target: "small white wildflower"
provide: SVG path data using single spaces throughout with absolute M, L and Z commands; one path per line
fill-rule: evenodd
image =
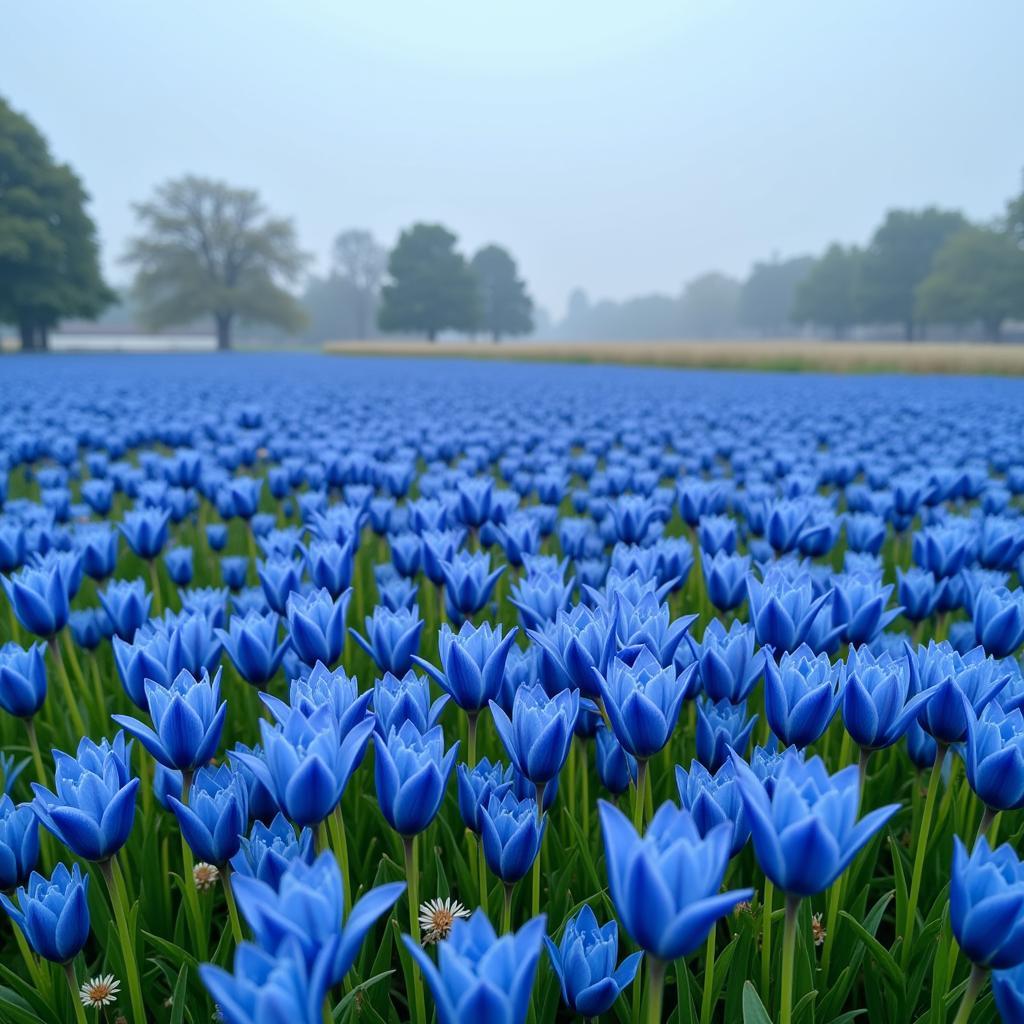
M 205 890 L 214 886 L 219 881 L 219 871 L 216 866 L 205 862 L 199 862 L 194 865 L 193 872 L 193 878 L 195 886 L 199 890 Z
M 448 898 L 428 901 L 422 904 L 419 909 L 419 921 L 423 935 L 423 944 L 437 943 L 448 937 L 455 919 L 470 917 L 469 911 L 457 900 Z
M 822 921 L 822 915 L 818 913 L 812 915 L 812 935 L 815 946 L 822 946 L 827 936 L 827 932 Z
M 94 977 L 81 986 L 79 994 L 82 1005 L 91 1008 L 100 1008 L 111 1004 L 115 1001 L 120 989 L 120 982 L 111 974 Z

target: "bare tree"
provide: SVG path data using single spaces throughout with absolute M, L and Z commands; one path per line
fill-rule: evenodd
M 369 231 L 358 229 L 350 229 L 339 234 L 334 243 L 332 261 L 333 272 L 347 282 L 352 288 L 356 297 L 356 320 L 359 336 L 367 338 L 376 319 L 376 309 L 381 285 L 387 264 L 387 251 L 378 244 Z

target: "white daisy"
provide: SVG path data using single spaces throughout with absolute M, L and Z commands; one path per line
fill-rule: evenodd
M 448 937 L 455 919 L 469 917 L 471 913 L 457 900 L 447 898 L 428 901 L 422 904 L 419 909 L 419 922 L 421 927 L 423 943 L 427 944 L 440 941 Z
M 214 886 L 219 881 L 219 871 L 216 866 L 205 862 L 199 862 L 194 865 L 193 872 L 193 878 L 195 886 L 199 890 L 205 890 Z
M 79 994 L 83 1006 L 91 1008 L 100 1008 L 111 1004 L 115 1001 L 120 989 L 120 982 L 111 974 L 94 977 L 81 986 Z

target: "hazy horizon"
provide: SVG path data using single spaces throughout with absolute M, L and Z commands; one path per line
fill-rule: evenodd
M 888 207 L 936 204 L 988 219 L 1019 186 L 1024 144 L 1013 131 L 1024 79 L 1017 53 L 1024 8 L 1007 0 L 969 9 L 952 1 L 838 6 L 788 0 L 773 5 L 645 3 L 630 5 L 531 2 L 501 11 L 466 2 L 367 8 L 316 3 L 254 7 L 231 1 L 141 7 L 124 1 L 78 6 L 42 0 L 5 11 L 9 45 L 0 94 L 37 123 L 59 158 L 70 162 L 84 179 L 103 241 L 103 264 L 112 283 L 129 277 L 118 259 L 134 224 L 130 206 L 167 178 L 191 172 L 257 188 L 273 212 L 294 218 L 302 243 L 323 270 L 332 238 L 345 227 L 366 227 L 390 247 L 401 228 L 417 220 L 440 221 L 456 232 L 465 251 L 496 241 L 513 252 L 537 302 L 558 318 L 571 288 L 582 286 L 593 299 L 679 291 L 684 281 L 710 268 L 742 276 L 756 259 L 819 252 L 832 240 L 864 242 Z

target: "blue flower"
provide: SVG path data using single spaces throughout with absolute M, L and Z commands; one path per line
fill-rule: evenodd
M 351 590 L 346 591 L 335 600 L 325 588 L 304 597 L 294 593 L 288 601 L 287 610 L 288 625 L 293 648 L 300 659 L 305 663 L 312 666 L 319 661 L 330 667 L 337 661 L 343 651 L 345 636 L 345 622 Z
M 759 865 L 772 883 L 789 896 L 813 896 L 827 889 L 843 873 L 858 853 L 899 808 L 897 804 L 884 806 L 856 820 L 860 797 L 857 765 L 852 765 L 830 776 L 819 756 L 804 761 L 792 749 L 784 754 L 775 776 L 771 794 L 746 763 L 734 755 L 733 763 Z
M 483 552 L 472 553 L 460 551 L 451 559 L 441 563 L 445 587 L 444 592 L 446 613 L 453 622 L 460 622 L 481 610 L 490 598 L 498 579 L 507 567 L 503 565 L 492 572 L 490 568 L 490 556 Z
M 331 985 L 339 983 L 352 966 L 367 933 L 380 916 L 387 912 L 405 890 L 405 883 L 390 883 L 371 889 L 355 903 L 348 915 L 344 914 L 343 879 L 333 854 L 325 851 L 310 864 L 300 858 L 293 859 L 276 887 L 253 876 L 236 875 L 233 881 L 239 909 L 250 927 L 260 947 L 267 952 L 275 953 L 295 942 L 301 951 L 307 965 L 314 966 L 322 947 L 336 937 L 341 937 L 328 970 L 328 980 Z
M 494 494 L 494 478 L 490 476 L 460 479 L 457 484 L 458 502 L 455 512 L 460 521 L 472 529 L 477 529 L 490 518 Z
M 362 759 L 373 728 L 373 719 L 363 714 L 346 734 L 341 734 L 334 707 L 324 704 L 307 714 L 294 708 L 277 729 L 264 719 L 260 724 L 263 756 L 259 757 L 239 751 L 235 756 L 263 782 L 287 817 L 300 826 L 315 826 L 327 818 L 338 804 L 353 772 Z
M 539 684 L 521 686 L 515 695 L 511 720 L 494 700 L 490 702 L 493 719 L 501 741 L 515 768 L 539 788 L 544 786 L 558 775 L 568 756 L 579 711 L 579 691 L 562 690 L 550 697 Z
M 599 805 L 610 892 L 618 917 L 634 942 L 653 957 L 667 961 L 690 955 L 702 946 L 715 922 L 754 894 L 751 889 L 720 892 L 730 855 L 732 825 L 725 823 L 712 829 L 702 838 L 690 813 L 667 802 L 658 809 L 642 838 L 622 813 L 603 800 Z
M 901 606 L 885 611 L 885 606 L 894 588 L 891 584 L 883 584 L 877 575 L 861 573 L 836 574 L 832 579 L 832 621 L 834 626 L 842 627 L 841 639 L 852 646 L 870 643 L 902 610 Z
M 413 836 L 426 829 L 440 808 L 458 751 L 458 742 L 446 753 L 444 749 L 444 737 L 440 726 L 421 734 L 412 722 L 407 721 L 396 730 L 393 726 L 385 741 L 375 744 L 375 781 L 378 800 L 383 814 L 389 825 L 403 837 Z
M 417 534 L 409 532 L 391 535 L 390 540 L 390 546 L 392 562 L 399 575 L 408 578 L 414 577 L 418 574 L 422 558 L 422 542 Z
M 354 566 L 355 538 L 350 538 L 344 545 L 331 541 L 314 541 L 304 551 L 306 566 L 314 586 L 328 590 L 333 597 L 337 598 L 351 583 Z
M 248 556 L 222 556 L 220 560 L 221 579 L 224 585 L 232 592 L 237 592 L 245 586 L 248 575 L 249 561 Z M 278 577 L 267 576 L 273 583 L 277 582 Z M 298 577 L 296 572 L 295 579 L 295 586 L 298 587 Z M 290 588 L 281 600 L 286 601 Z M 264 590 L 264 598 L 266 601 L 266 594 Z
M 167 686 L 148 680 L 144 686 L 153 728 L 129 716 L 113 715 L 113 719 L 141 742 L 155 759 L 168 768 L 191 772 L 210 761 L 217 748 L 227 712 L 226 702 L 220 702 L 220 671 L 211 679 L 207 672 L 199 680 L 185 669 Z
M 403 936 L 406 947 L 426 978 L 437 1008 L 438 1024 L 464 1024 L 468 1021 L 507 1024 L 525 1024 L 545 923 L 544 915 L 529 920 L 518 932 L 498 937 L 483 911 L 478 909 L 468 921 L 458 920 L 454 922 L 448 939 L 440 942 L 437 966 L 424 950 L 408 936 Z
M 68 568 L 63 563 L 52 563 L 35 567 L 25 567 L 9 576 L 0 576 L 8 599 L 19 622 L 28 632 L 45 639 L 55 636 L 67 623 L 70 612 L 70 599 L 71 581 L 68 576 Z
M 631 784 L 636 784 L 638 767 L 635 757 L 624 750 L 612 731 L 604 725 L 603 720 L 595 735 L 595 757 L 598 776 L 603 786 L 616 796 L 626 792 Z
M 747 585 L 750 608 L 750 618 L 758 644 L 784 652 L 796 650 L 808 637 L 816 618 L 829 598 L 828 593 L 815 597 L 812 579 L 807 573 L 794 580 L 783 572 L 776 570 L 767 572 L 763 583 L 750 576 Z M 841 627 L 834 629 L 835 636 L 841 634 Z
M 192 547 L 175 547 L 167 549 L 164 553 L 164 563 L 170 578 L 179 587 L 187 586 L 191 583 L 194 572 Z
M 430 688 L 427 679 L 410 671 L 400 678 L 389 672 L 375 681 L 372 700 L 377 732 L 382 738 L 386 738 L 392 728 L 399 729 L 406 720 L 411 721 L 419 733 L 424 733 L 435 726 L 450 697 L 446 694 L 431 702 Z
M 104 861 L 115 855 L 128 839 L 134 823 L 136 794 L 140 782 L 130 774 L 130 743 L 126 744 L 120 731 L 111 742 L 105 739 L 98 745 L 86 736 L 81 739 L 75 758 L 58 750 L 54 751 L 55 794 L 37 782 L 32 784 L 35 799 L 33 807 L 41 823 L 76 856 L 93 861 Z
M 763 672 L 765 656 L 763 651 L 755 651 L 754 631 L 746 624 L 734 619 L 727 632 L 719 619 L 712 619 L 705 630 L 701 645 L 694 651 L 703 692 L 714 702 L 725 701 L 739 703 L 746 699 Z
M 258 758 L 263 758 L 262 748 L 257 744 L 251 747 L 238 741 L 232 749 L 227 752 L 231 765 L 239 776 L 247 792 L 249 819 L 266 823 L 274 818 L 280 811 L 276 799 L 261 779 L 256 776 L 248 765 L 239 760 L 239 753 Z M 176 792 L 168 794 L 181 798 L 181 787 L 179 783 Z
M 972 537 L 961 525 L 950 524 L 929 527 L 914 534 L 912 544 L 912 553 L 914 562 L 921 567 L 934 573 L 937 578 L 954 577 L 969 561 L 971 557 Z
M 739 607 L 747 597 L 746 583 L 750 570 L 751 560 L 749 555 L 742 555 L 720 551 L 711 556 L 702 550 L 701 557 L 701 565 L 708 597 L 714 607 L 720 611 L 728 611 Z
M 643 953 L 632 953 L 616 968 L 618 953 L 618 928 L 614 920 L 600 927 L 590 906 L 586 903 L 577 916 L 567 922 L 558 947 L 545 935 L 545 942 L 554 971 L 559 980 L 563 1001 L 575 1013 L 585 1018 L 595 1018 L 608 1012 L 622 991 L 634 981 Z
M 218 552 L 222 550 L 226 547 L 228 539 L 228 529 L 226 524 L 214 523 L 216 524 L 207 524 L 205 529 L 207 541 L 212 551 Z
M 420 637 L 424 624 L 418 613 L 414 610 L 403 608 L 394 611 L 378 606 L 365 620 L 366 637 L 353 628 L 349 630 L 354 639 L 373 659 L 378 668 L 383 672 L 389 672 L 396 676 L 402 676 L 412 668 L 413 658 L 419 647 Z
M 881 551 L 886 535 L 886 527 L 885 520 L 880 516 L 870 513 L 855 513 L 846 515 L 844 521 L 848 548 L 854 552 L 867 553 L 876 555 Z
M 541 677 L 549 693 L 568 688 L 576 689 L 586 696 L 596 698 L 599 694 L 594 670 L 604 675 L 615 649 L 616 639 L 615 623 L 613 619 L 584 605 L 578 605 L 567 611 L 559 612 L 554 621 L 527 633 L 540 649 Z
M 489 869 L 507 885 L 517 882 L 528 873 L 539 853 L 547 821 L 546 817 L 538 816 L 537 803 L 533 796 L 521 800 L 507 790 L 503 794 L 493 793 L 481 810 L 479 817 L 484 854 Z
M 973 963 L 982 967 L 1004 970 L 1024 964 L 1024 867 L 1010 844 L 1004 844 L 991 851 L 985 836 L 979 837 L 969 856 L 960 837 L 955 836 L 949 900 L 952 930 L 962 952 Z
M 740 755 L 744 756 L 759 715 L 755 714 L 748 719 L 746 701 L 735 704 L 724 701 L 712 703 L 706 699 L 698 699 L 697 706 L 696 744 L 697 760 L 712 772 L 716 772 L 729 758 L 729 752 L 733 750 Z
M 478 627 L 467 621 L 454 633 L 446 623 L 442 624 L 438 637 L 438 653 L 442 666 L 441 672 L 423 658 L 413 657 L 414 661 L 426 670 L 451 697 L 460 708 L 470 713 L 477 713 L 500 695 L 508 655 L 518 629 L 514 627 L 505 635 L 500 625 L 496 628 L 485 622 Z
M 272 611 L 264 615 L 256 611 L 251 611 L 243 617 L 238 615 L 231 616 L 228 631 L 217 628 L 215 632 L 232 662 L 245 681 L 263 690 L 278 671 L 289 644 L 287 639 L 277 643 L 279 616 Z
M 168 525 L 171 511 L 149 507 L 144 507 L 128 511 L 118 526 L 134 553 L 143 560 L 152 561 L 160 554 L 168 540 Z
M 699 833 L 703 836 L 722 824 L 727 823 L 731 828 L 730 856 L 735 857 L 746 844 L 751 832 L 744 814 L 742 799 L 736 780 L 735 768 L 730 760 L 726 760 L 719 768 L 710 770 L 703 764 L 696 760 L 691 762 L 689 773 L 679 764 L 675 769 L 676 781 L 682 807 L 691 813 Z
M 666 668 L 645 646 L 631 665 L 617 657 L 610 662 L 607 677 L 597 677 L 604 706 L 616 737 L 625 750 L 639 760 L 646 760 L 665 746 L 676 725 L 683 702 L 691 694 L 695 673 L 694 665 L 679 674 L 671 663 Z
M 224 865 L 239 851 L 241 836 L 248 824 L 248 793 L 245 783 L 239 774 L 223 764 L 216 768 L 205 767 L 196 772 L 191 786 L 187 805 L 173 796 L 168 798 L 168 804 L 178 820 L 182 835 L 197 859 L 213 864 Z
M 109 525 L 96 523 L 91 524 L 79 531 L 76 537 L 76 545 L 82 557 L 83 570 L 92 580 L 101 581 L 113 575 L 118 558 L 119 532 Z
M 1003 1024 L 1012 1024 L 1012 1022 L 1024 1020 L 1024 964 L 1010 969 L 992 972 L 991 983 L 996 1007 Z
M 369 691 L 359 694 L 358 681 L 354 676 L 349 677 L 341 666 L 333 671 L 318 662 L 314 667 L 293 680 L 289 689 L 289 705 L 268 694 L 263 694 L 261 698 L 271 711 L 277 721 L 284 724 L 294 710 L 309 718 L 321 707 L 328 706 L 340 737 L 344 737 L 357 725 L 368 717 L 368 708 L 373 694 Z
M 935 610 L 945 590 L 948 581 L 944 579 L 939 580 L 928 570 L 913 567 L 905 572 L 901 569 L 897 568 L 898 590 L 898 599 L 903 608 L 903 616 L 916 623 L 928 618 Z
M 559 613 L 566 611 L 570 604 L 575 586 L 575 576 L 564 581 L 557 573 L 529 572 L 512 587 L 509 601 L 520 612 L 520 620 L 525 629 L 538 629 L 546 623 L 553 622 Z
M 277 889 L 291 862 L 297 858 L 312 864 L 313 856 L 313 832 L 308 828 L 302 828 L 297 837 L 294 828 L 282 814 L 278 813 L 274 817 L 269 826 L 261 821 L 256 822 L 248 836 L 241 836 L 239 850 L 231 859 L 232 870 L 239 875 L 253 877 Z
M 912 722 L 932 695 L 932 691 L 921 691 L 916 659 L 905 657 L 894 658 L 888 654 L 875 657 L 866 646 L 850 650 L 846 665 L 846 681 L 842 697 L 842 718 L 847 731 L 862 750 L 876 750 L 893 745 L 904 735 Z
M 1024 715 L 1019 708 L 1005 712 L 996 701 L 987 704 L 978 717 L 972 710 L 967 715 L 967 741 L 964 759 L 968 781 L 980 800 L 989 807 L 1000 811 L 1024 808 Z
M 978 589 L 971 603 L 971 616 L 974 623 L 976 639 L 989 655 L 999 658 L 1010 656 L 1024 641 L 1024 589 L 1020 588 L 1011 591 L 1004 587 L 985 586 Z
M 99 591 L 98 596 L 102 607 L 112 623 L 114 635 L 126 641 L 131 642 L 136 632 L 149 618 L 152 595 L 147 592 L 145 583 L 141 578 L 132 580 L 112 580 L 105 589 Z
M 265 560 L 257 565 L 257 574 L 268 603 L 272 610 L 281 615 L 286 615 L 292 594 L 301 592 L 301 565 L 291 558 L 279 556 Z M 228 559 L 222 559 L 222 571 L 225 575 L 225 583 L 232 587 L 232 582 L 227 577 L 225 563 Z M 244 582 L 244 573 L 237 582 L 240 587 Z
M 845 665 L 840 662 L 833 665 L 826 654 L 815 655 L 805 644 L 792 653 L 784 653 L 777 664 L 770 649 L 765 660 L 765 706 L 766 716 L 773 733 L 787 746 L 805 747 L 817 741 L 824 733 L 839 707 L 845 683 Z
M 456 767 L 458 804 L 461 816 L 466 828 L 478 835 L 482 832 L 481 818 L 483 809 L 493 794 L 501 796 L 511 788 L 512 769 L 499 762 L 492 763 L 487 757 L 482 757 L 473 768 L 461 762 Z
M 0 797 L 0 891 L 8 891 L 24 883 L 35 868 L 39 858 L 38 820 L 30 803 L 15 805 L 6 791 Z
M 87 896 L 89 881 L 88 875 L 83 877 L 79 866 L 75 864 L 70 872 L 63 863 L 58 863 L 50 880 L 33 871 L 26 886 L 18 887 L 16 894 L 17 905 L 5 894 L 0 893 L 0 904 L 21 930 L 33 952 L 52 962 L 62 964 L 70 962 L 82 949 L 89 937 L 90 919 Z
M 0 647 L 0 705 L 7 713 L 20 718 L 30 718 L 42 708 L 47 694 L 47 679 L 43 644 L 35 644 L 26 649 L 11 641 Z

